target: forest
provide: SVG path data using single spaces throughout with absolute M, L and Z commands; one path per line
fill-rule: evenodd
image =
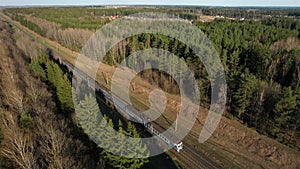
M 72 95 L 72 87 L 70 81 L 70 73 L 52 58 L 52 53 L 39 43 L 35 41 L 19 30 L 11 28 L 7 22 L 0 21 L 1 34 L 0 38 L 6 39 L 6 43 L 0 45 L 2 53 L 0 68 L 1 81 L 0 82 L 0 95 L 1 135 L 0 140 L 1 144 L 0 167 L 5 169 L 16 168 L 31 169 L 48 168 L 53 169 L 76 168 L 138 168 L 145 167 L 149 161 L 147 158 L 127 158 L 112 154 L 93 142 L 83 130 L 88 130 L 93 131 L 98 127 L 98 123 L 91 125 L 90 121 L 84 122 L 88 119 L 82 119 L 80 125 L 75 117 L 85 118 L 87 112 L 93 117 L 98 115 L 98 102 L 94 102 L 90 107 L 92 100 L 90 95 L 86 95 L 80 100 L 78 96 L 78 115 L 75 116 Z M 119 131 L 126 135 L 139 138 L 139 133 L 134 125 L 125 121 L 111 118 L 112 114 L 116 114 L 111 111 L 101 120 L 106 120 L 110 126 L 115 128 Z M 138 140 L 133 143 L 138 151 L 147 153 L 146 146 Z M 105 131 L 96 131 L 97 136 L 103 141 L 107 136 Z M 102 103 L 101 109 L 111 109 L 103 103 Z M 32 48 L 28 51 L 28 46 L 24 45 L 30 43 Z M 122 146 L 117 146 L 118 151 L 122 151 Z
M 218 20 L 211 22 L 205 23 L 197 21 L 193 23 L 199 28 L 211 39 L 219 54 L 225 68 L 227 84 L 228 84 L 227 107 L 228 112 L 233 116 L 237 118 L 250 127 L 254 128 L 261 133 L 277 139 L 277 140 L 290 146 L 299 148 L 299 134 L 300 124 L 299 113 L 300 103 L 299 101 L 300 65 L 299 31 L 300 21 L 274 19 L 272 25 L 268 19 L 260 22 L 248 21 L 242 22 L 238 21 Z M 205 67 L 189 47 L 179 41 L 169 37 L 153 34 L 141 34 L 130 38 L 126 42 L 121 42 L 106 55 L 105 62 L 111 65 L 116 65 L 122 61 L 124 57 L 134 52 L 152 47 L 163 49 L 171 52 L 179 56 L 187 63 L 194 73 L 200 86 L 201 100 L 202 105 L 207 107 L 210 102 L 210 84 Z M 141 77 L 160 87 L 170 93 L 179 93 L 174 80 L 164 73 L 156 71 L 147 71 L 140 73 Z M 172 69 L 176 64 L 172 65 L 166 65 Z M 180 72 L 174 72 L 174 74 L 180 74 Z
M 235 119 L 260 133 L 300 151 L 300 25 L 298 9 L 278 9 L 268 10 L 264 9 L 254 10 L 218 8 L 192 8 L 188 10 L 184 8 L 174 8 L 168 7 L 156 10 L 151 8 L 104 9 L 100 7 L 88 7 L 81 11 L 76 8 L 60 8 L 53 11 L 52 8 L 5 9 L 5 13 L 18 22 L 39 34 L 57 42 L 70 49 L 79 52 L 87 40 L 99 28 L 112 20 L 107 16 L 123 16 L 142 11 L 164 11 L 191 20 L 192 24 L 199 28 L 211 40 L 219 55 L 225 69 L 227 85 L 228 85 L 226 110 L 225 117 Z M 173 38 L 155 34 L 139 34 L 120 42 L 108 52 L 105 61 L 108 65 L 116 66 L 127 56 L 137 51 L 154 47 L 169 51 L 181 57 L 193 71 L 198 83 L 201 95 L 201 106 L 209 108 L 211 96 L 210 92 L 211 86 L 204 66 L 191 49 L 181 42 Z M 61 70 L 57 64 L 43 56 L 39 56 L 31 59 L 30 69 L 23 72 L 32 72 L 40 84 L 49 84 L 49 90 L 44 85 L 45 97 L 49 98 L 54 94 L 55 101 L 47 102 L 43 99 L 34 99 L 41 105 L 57 105 L 59 112 L 64 115 L 70 115 L 73 110 L 70 81 L 66 73 Z M 176 83 L 169 75 L 154 70 L 142 72 L 140 76 L 151 83 L 170 93 L 175 94 L 179 93 Z M 11 103 L 0 103 L 18 112 L 21 126 L 18 130 L 31 130 L 33 120 L 39 120 L 39 114 L 33 116 L 30 112 L 41 111 L 24 109 L 21 104 L 23 100 L 19 99 L 13 107 Z M 133 161 L 126 159 L 119 159 L 118 163 L 115 163 L 117 157 L 98 148 L 94 154 L 98 154 L 98 161 L 93 161 L 95 165 L 106 165 L 116 167 L 127 162 L 127 167 L 131 164 L 136 164 L 136 169 L 147 163 L 147 160 Z M 109 120 L 109 117 L 105 117 L 110 125 L 129 135 L 137 135 L 136 130 L 130 124 L 126 125 L 121 122 Z M 219 15 L 237 19 L 216 19 L 210 22 L 202 22 L 199 18 L 199 14 L 212 15 Z M 88 94 L 79 101 L 82 111 L 86 110 L 85 104 L 90 101 Z M 51 154 L 49 158 L 42 159 L 46 164 L 53 162 L 53 166 L 62 164 L 56 164 L 55 154 Z M 85 140 L 82 144 L 89 144 L 82 146 L 89 151 L 96 146 Z M 52 125 L 56 127 L 56 123 L 60 125 L 71 125 L 60 119 Z M 41 153 L 48 153 L 45 147 L 45 149 L 40 149 Z M 76 140 L 70 140 L 70 144 L 77 144 Z M 32 138 L 45 136 L 41 136 L 36 133 Z M 88 130 L 92 126 L 81 126 Z M 81 130 L 74 126 L 70 129 Z M 3 93 L 8 98 L 10 94 Z M 59 137 L 66 137 L 62 133 Z M 29 157 L 34 159 L 34 154 Z M 72 159 L 75 163 L 78 159 Z M 244 21 L 239 18 L 246 18 Z
M 262 20 L 260 23 L 250 21 L 248 22 L 230 22 L 222 20 L 204 24 L 200 23 L 196 24 L 206 32 L 218 48 L 222 60 L 226 70 L 227 82 L 229 87 L 228 94 L 228 110 L 248 125 L 255 128 L 260 132 L 268 135 L 288 144 L 295 145 L 299 132 L 299 80 L 300 75 L 299 50 L 299 22 L 287 20 L 279 20 L 275 19 L 276 24 L 269 25 L 269 21 Z M 297 27 L 293 27 L 294 23 Z
M 249 19 L 244 21 L 223 19 L 216 19 L 211 22 L 202 22 L 192 17 L 193 24 L 203 31 L 213 43 L 219 54 L 226 71 L 226 78 L 228 85 L 227 105 L 228 115 L 237 118 L 250 127 L 254 127 L 258 131 L 291 146 L 299 148 L 300 124 L 300 101 L 300 89 L 299 85 L 300 81 L 300 50 L 299 46 L 300 30 L 300 21 L 292 18 L 277 18 L 277 14 L 289 16 L 299 11 L 295 9 L 281 9 L 265 10 L 261 9 L 260 16 L 272 14 L 276 16 L 271 18 L 262 18 L 258 20 Z M 29 8 L 24 10 L 12 9 L 4 10 L 14 19 L 24 23 L 27 17 L 27 26 L 31 29 L 42 35 L 46 34 L 49 38 L 57 41 L 63 45 L 76 51 L 80 51 L 84 43 L 93 32 L 90 28 L 96 28 L 110 21 L 102 16 L 109 15 L 126 15 L 141 11 L 154 11 L 150 8 L 137 8 L 131 9 L 125 8 L 120 10 L 96 8 L 83 8 L 86 10 L 76 10 L 76 8 L 61 8 L 55 12 L 49 12 L 51 8 L 45 10 L 37 8 Z M 194 71 L 200 87 L 201 99 L 205 107 L 210 101 L 210 87 L 205 68 L 201 62 L 196 59 L 192 50 L 177 40 L 165 36 L 152 34 L 141 34 L 121 42 L 109 51 L 105 60 L 109 65 L 116 65 L 126 56 L 137 51 L 152 47 L 160 48 L 171 52 L 181 57 L 189 66 Z M 172 80 L 167 75 L 154 71 L 141 74 L 146 79 L 164 79 L 159 83 L 160 87 L 169 92 L 178 93 L 173 81 L 169 83 L 165 81 Z M 205 8 L 201 12 L 223 15 L 222 12 L 226 11 L 228 16 L 241 10 L 251 15 L 253 11 L 235 9 L 231 10 L 220 8 L 209 9 Z M 196 15 L 201 9 L 193 8 L 187 10 L 183 8 L 167 8 L 166 12 L 180 14 L 191 14 Z M 81 17 L 88 18 L 76 23 L 76 28 L 73 20 Z M 70 29 L 79 30 L 72 33 Z M 64 32 L 69 31 L 68 37 Z M 162 8 L 157 11 L 166 10 Z M 102 22 L 97 22 L 98 18 Z

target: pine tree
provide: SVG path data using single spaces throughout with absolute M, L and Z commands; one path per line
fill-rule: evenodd
M 125 130 L 121 121 L 118 122 L 119 126 L 119 136 L 114 138 L 115 144 L 110 146 L 111 147 L 109 148 L 114 148 L 118 155 L 113 154 L 104 150 L 102 153 L 104 159 L 114 168 L 127 169 L 127 168 L 134 169 L 140 168 L 148 162 L 148 158 L 136 158 L 136 156 L 148 156 L 148 151 L 146 145 L 142 143 L 139 135 L 135 127 L 129 122 L 127 125 L 127 130 Z M 133 137 L 137 137 L 133 140 L 134 139 L 126 139 L 126 136 Z M 114 126 L 111 120 L 109 120 L 109 121 L 110 126 Z M 128 156 L 129 156 L 134 158 L 128 158 Z
M 274 109 L 275 115 L 276 113 L 276 118 L 275 120 L 277 124 L 279 127 L 288 128 L 291 124 L 291 122 L 294 117 L 294 112 L 296 112 L 297 100 L 295 99 L 297 99 L 295 95 L 293 95 L 293 91 L 290 86 L 286 88 L 284 88 L 281 100 L 277 103 Z
M 99 119 L 99 108 L 95 98 L 90 94 L 86 95 L 85 97 L 83 101 L 82 99 L 76 108 L 76 115 L 79 121 L 80 125 L 84 130 L 85 132 L 92 133 L 92 131 L 94 131 L 96 126 L 97 126 Z
M 242 78 L 241 84 L 237 91 L 238 92 L 235 92 L 233 97 L 234 97 L 236 105 L 234 109 L 235 109 L 239 118 L 242 118 L 243 113 L 247 110 L 248 106 L 252 105 L 251 104 L 251 101 L 254 95 L 254 94 L 257 90 L 257 80 L 255 76 L 251 74 L 247 75 L 247 73 L 243 79 Z

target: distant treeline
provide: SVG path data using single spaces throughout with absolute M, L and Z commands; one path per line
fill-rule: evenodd
M 250 8 L 252 7 L 246 8 L 224 8 L 218 7 L 220 8 L 215 7 L 217 8 L 206 8 L 202 9 L 203 14 L 208 15 L 215 16 L 217 15 L 226 17 L 237 18 L 238 18 L 259 19 L 267 17 L 271 17 L 280 18 L 286 16 L 295 17 L 299 17 L 300 12 L 300 8 L 298 9 L 293 9 L 295 8 L 290 9 L 284 8 Z
M 167 13 L 178 16 L 184 19 L 194 20 L 198 18 L 199 10 L 193 9 L 195 10 L 180 8 L 144 8 L 140 7 L 136 8 L 108 8 L 102 7 L 104 8 L 92 7 L 77 7 L 61 8 L 50 7 L 46 8 L 25 8 L 21 10 L 17 8 L 5 9 L 4 11 L 9 14 L 18 15 L 16 14 L 30 15 L 51 21 L 60 24 L 64 28 L 82 28 L 94 30 L 99 28 L 110 21 L 110 16 L 126 16 L 137 13 L 152 12 L 156 12 Z
M 13 15 L 12 18 L 13 19 L 19 22 L 24 26 L 25 26 L 43 36 L 44 36 L 47 34 L 42 30 L 41 29 L 38 25 L 27 20 L 22 16 L 20 15 Z

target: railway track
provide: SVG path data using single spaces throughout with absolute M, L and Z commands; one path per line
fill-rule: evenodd
M 185 143 L 184 146 L 184 147 L 181 152 L 178 153 L 173 151 L 172 150 L 167 153 L 172 154 L 170 155 L 175 156 L 176 158 L 185 168 L 190 169 L 219 169 L 220 167 L 213 163 L 203 155 L 195 151 L 195 150 Z

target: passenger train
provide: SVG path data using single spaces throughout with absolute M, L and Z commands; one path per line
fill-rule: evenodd
M 115 107 L 116 106 L 131 117 L 132 118 L 133 118 L 144 126 L 151 134 L 155 135 L 168 145 L 173 148 L 178 152 L 182 149 L 183 149 L 183 145 L 182 141 L 178 139 L 178 138 L 167 131 L 166 131 L 160 126 L 157 123 L 153 122 L 146 122 L 146 116 L 131 105 L 125 101 L 114 94 L 114 97 L 112 97 L 113 93 L 105 87 L 97 82 L 87 75 L 79 70 L 75 68 L 75 69 L 68 63 L 63 61 L 62 64 L 68 68 L 68 70 L 77 75 L 81 79 L 86 81 L 89 87 L 94 89 L 99 92 L 103 94 L 104 97 L 114 103 Z

